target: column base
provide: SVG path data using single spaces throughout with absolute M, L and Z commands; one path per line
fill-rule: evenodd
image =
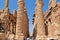
M 39 36 L 41 37 L 37 36 L 35 40 L 47 40 L 46 36 Z
M 15 37 L 14 40 L 24 40 L 25 39 L 24 36 L 18 36 L 20 37 Z

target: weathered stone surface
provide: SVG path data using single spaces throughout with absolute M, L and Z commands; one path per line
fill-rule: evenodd
M 16 39 L 19 40 L 24 40 L 28 35 L 27 36 L 28 32 L 28 18 L 26 12 L 25 5 L 23 0 L 18 0 L 18 10 L 17 15 L 17 19 L 16 32 Z
M 0 40 L 23 40 L 29 36 L 29 29 L 28 25 L 29 27 L 28 22 L 28 17 L 25 6 L 24 0 L 18 0 L 18 11 L 14 10 L 12 15 L 11 13 L 10 15 L 9 7 L 8 9 L 9 1 L 10 0 L 3 0 L 5 1 L 4 8 L 3 10 L 0 10 L 0 32 L 1 36 L 0 34 Z
M 35 34 L 36 35 L 36 40 L 40 40 L 41 39 L 42 40 L 42 38 L 44 38 L 45 37 L 44 17 L 43 17 L 43 12 L 42 12 L 43 3 L 42 0 L 36 0 L 35 20 L 34 20 L 35 31 L 34 31 L 34 34 L 35 32 L 38 32 Z M 41 37 L 43 37 L 41 38 Z M 36 31 L 37 30 L 37 31 Z M 40 39 L 39 38 L 40 38 Z
M 34 16 L 34 20 L 33 21 L 34 23 L 33 24 L 34 24 L 33 38 L 34 37 L 34 40 L 39 40 L 40 39 L 40 40 L 60 40 L 60 3 L 56 3 L 56 0 L 49 0 L 49 9 L 45 13 L 44 15 L 42 14 L 43 12 L 42 12 L 42 0 L 36 0 L 36 8 L 35 8 L 35 14 L 34 14 L 35 16 Z M 43 30 L 45 30 L 44 32 Z M 44 27 L 43 24 L 44 24 Z M 46 28 L 44 29 L 44 28 Z M 38 33 L 40 33 L 38 34 Z M 39 3 L 40 2 L 40 3 Z M 42 27 L 43 26 L 43 27 Z M 45 36 L 44 36 L 45 35 Z M 45 39 L 44 39 L 45 38 Z

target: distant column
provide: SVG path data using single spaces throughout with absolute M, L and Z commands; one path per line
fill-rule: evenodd
M 13 25 L 11 21 L 10 26 L 10 31 L 12 34 L 13 30 Z
M 5 0 L 4 8 L 7 8 L 9 3 L 9 0 Z
M 9 7 L 8 9 L 9 0 L 5 0 L 4 7 L 4 11 L 5 15 L 8 15 L 9 13 Z
M 23 24 L 23 20 L 24 8 L 24 0 L 18 0 L 18 7 L 17 18 L 16 30 L 16 34 L 15 39 L 18 40 L 24 40 L 24 35 L 23 30 L 25 29 L 22 29 L 24 25 L 23 26 L 24 22 Z
M 36 18 L 35 18 L 37 22 L 36 23 L 36 28 L 38 28 L 34 31 L 38 32 L 36 34 L 36 40 L 46 40 L 44 39 L 45 35 L 45 30 L 44 23 L 44 19 L 42 10 L 43 4 L 42 0 L 36 0 L 36 9 L 35 14 Z

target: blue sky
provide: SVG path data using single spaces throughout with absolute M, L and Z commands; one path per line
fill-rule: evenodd
M 36 0 L 24 0 L 25 2 L 27 12 L 29 20 L 29 29 L 31 33 L 33 29 L 33 26 L 32 21 L 34 12 L 35 6 L 35 4 Z M 13 10 L 16 9 L 17 11 L 18 7 L 17 4 L 17 0 L 9 0 L 9 8 L 11 13 L 13 13 Z M 49 0 L 43 0 L 44 5 L 43 8 L 43 12 L 45 12 L 48 8 L 48 4 Z M 3 9 L 4 7 L 4 0 L 0 0 L 0 9 Z M 56 0 L 59 2 L 60 2 L 60 0 Z

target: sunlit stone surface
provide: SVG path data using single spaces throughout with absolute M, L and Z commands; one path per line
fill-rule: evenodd
M 13 13 L 14 14 L 11 14 L 8 7 L 9 1 L 10 0 L 4 0 L 5 2 L 4 9 L 0 10 L 0 40 L 25 40 L 28 36 L 29 38 L 29 29 L 28 25 L 29 27 L 28 22 L 28 17 L 25 6 L 24 0 L 18 0 L 18 11 L 14 10 Z

